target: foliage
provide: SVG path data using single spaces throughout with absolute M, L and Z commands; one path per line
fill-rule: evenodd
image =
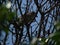
M 1 5 L 0 8 L 0 29 L 6 31 L 4 32 L 8 33 L 9 27 L 8 26 L 9 24 L 8 23 L 14 19 L 14 17 L 15 13 L 10 11 L 5 5 Z
M 53 42 L 54 40 L 54 45 L 60 45 L 60 26 L 60 22 L 56 22 L 55 26 L 56 32 L 53 33 L 49 35 L 47 39 L 45 38 L 38 38 L 37 40 L 35 39 L 36 40 L 33 44 L 33 45 L 37 45 L 37 43 L 36 43 L 38 40 L 40 44 L 41 45 L 48 45 L 49 40 L 52 39 Z M 59 29 L 56 28 L 58 28 L 59 26 Z M 40 39 L 41 40 L 39 40 L 39 39 Z
M 27 45 L 27 42 L 30 44 L 31 41 L 31 45 L 50 45 L 50 43 L 54 44 L 55 45 L 60 45 L 60 38 L 59 40 L 60 36 L 59 38 L 60 34 L 60 22 L 58 22 L 55 26 L 53 25 L 52 24 L 57 16 L 58 15 L 60 14 L 58 8 L 59 10 L 59 5 L 58 1 L 50 0 L 44 0 L 46 1 L 40 0 L 40 3 L 39 0 L 33 0 L 34 5 L 33 3 L 32 5 L 32 0 L 27 0 L 25 4 L 24 5 L 22 0 L 18 1 L 20 0 L 14 0 L 16 1 L 12 0 L 14 1 L 11 0 L 7 1 L 7 3 L 10 3 L 6 5 L 4 5 L 6 2 L 6 1 L 5 0 L 1 0 L 0 3 L 3 3 L 1 4 L 0 5 L 0 30 L 4 31 L 6 34 L 8 34 L 9 30 L 11 33 L 9 34 L 12 34 L 12 39 L 11 39 L 12 41 L 11 42 L 15 45 Z M 5 36 L 3 40 L 5 41 L 1 41 L 0 39 L 2 45 L 3 42 L 3 45 L 6 45 L 6 42 L 9 42 L 5 40 L 7 40 L 7 36 L 9 35 L 6 35 Z M 11 30 L 10 31 L 9 28 L 12 23 L 13 26 Z M 52 30 L 56 32 L 53 32 L 50 33 L 51 28 L 52 28 L 54 29 Z M 46 29 L 47 25 L 51 25 L 48 27 L 50 29 Z M 48 33 L 48 37 L 46 39 L 45 37 Z M 14 35 L 15 39 L 14 41 L 13 37 Z M 11 11 L 16 11 L 15 13 Z M 13 3 L 12 4 L 12 6 L 9 4 Z M 41 32 L 43 32 L 42 36 L 41 33 Z M 20 17 L 17 16 L 20 15 Z M 39 20 L 36 19 L 39 18 Z M 32 23 L 33 21 L 34 25 Z M 35 25 L 36 23 L 37 25 L 38 26 Z M 35 37 L 37 38 L 32 38 Z M 10 2 L 8 1 L 12 1 Z M 9 7 L 11 6 L 11 8 Z M 34 6 L 34 10 L 33 8 Z M 35 9 L 36 7 L 36 11 Z M 14 14 L 16 13 L 16 15 Z M 40 36 L 41 34 L 41 38 Z M 11 38 L 11 36 L 9 37 Z M 25 6 L 22 6 L 23 5 Z M 26 39 L 27 38 L 29 39 Z M 27 40 L 29 41 L 26 41 Z M 22 43 L 24 44 L 21 44 Z

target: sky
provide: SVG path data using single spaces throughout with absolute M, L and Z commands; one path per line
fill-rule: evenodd
M 12 42 L 11 38 L 12 36 L 12 35 L 9 31 L 8 41 L 5 43 L 10 43 L 6 45 L 13 45 Z M 35 22 L 34 22 L 30 25 L 34 27 L 31 28 L 33 29 L 32 32 L 34 31 L 37 26 L 37 23 Z M 31 8 L 30 6 L 31 12 L 32 10 L 33 8 L 33 11 L 36 11 L 36 6 L 33 1 L 31 5 L 33 7 L 31 10 Z M 39 24 L 40 18 L 41 16 L 39 12 L 38 13 L 36 19 L 36 20 Z M 25 2 L 27 1 L 23 0 L 23 2 L 21 6 L 24 7 L 24 5 L 27 3 Z M 48 23 L 46 27 L 46 29 L 49 29 L 50 24 Z M 13 25 L 11 25 L 10 28 L 10 30 L 13 30 L 11 28 L 13 28 Z M 18 10 L 17 14 L 20 15 L 19 10 Z M 24 9 L 22 9 L 23 13 L 25 12 Z M 48 20 L 51 21 L 51 20 L 50 16 Z M 14 41 L 15 39 L 15 37 L 13 36 Z M 23 29 L 26 31 L 26 28 Z M 38 26 L 37 31 L 39 28 Z M 43 1 L 42 5 L 44 3 Z M 35 26 L 33 26 L 34 24 Z M 34 5 L 33 6 L 33 4 L 34 4 Z M 18 6 L 17 5 L 17 7 L 18 7 Z M 15 7 L 14 8 L 15 10 Z M 48 8 L 48 7 L 47 6 L 47 8 Z M 4 34 L 5 36 L 5 33 Z M 36 25 L 35 25 L 35 24 L 36 24 Z

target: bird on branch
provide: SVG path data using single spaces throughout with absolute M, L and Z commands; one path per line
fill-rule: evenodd
M 19 18 L 19 22 L 25 24 L 23 25 L 30 24 L 35 20 L 35 16 L 36 18 L 37 16 L 35 12 L 32 12 L 25 14 L 20 17 Z

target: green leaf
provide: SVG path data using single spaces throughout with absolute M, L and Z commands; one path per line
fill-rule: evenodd
M 60 45 L 60 41 L 57 41 L 55 45 Z
M 9 31 L 8 27 L 4 27 L 4 30 L 7 35 Z
M 7 12 L 8 14 L 8 9 L 2 6 L 1 8 L 0 6 L 0 22 L 4 22 L 6 18 Z
M 3 28 L 3 26 L 1 24 L 0 27 L 1 31 Z
M 10 12 L 7 16 L 7 20 L 10 21 L 14 19 L 15 12 L 14 14 L 14 12 Z
M 58 23 L 55 25 L 55 28 L 60 27 L 60 22 L 56 22 Z
M 60 32 L 56 32 L 52 38 L 53 39 L 56 41 L 60 40 Z
M 51 39 L 55 41 L 56 42 L 60 41 L 60 30 L 56 31 L 56 32 L 49 35 L 49 39 Z

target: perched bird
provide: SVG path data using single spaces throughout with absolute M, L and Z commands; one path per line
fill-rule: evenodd
M 33 22 L 36 16 L 37 16 L 35 12 L 31 12 L 26 14 L 25 14 L 20 17 L 19 19 L 20 23 L 22 23 L 26 25 L 27 24 L 29 24 Z
M 22 16 L 23 20 L 23 21 L 25 24 L 29 24 L 32 23 L 36 16 L 36 13 L 34 12 L 30 12 L 32 13 L 27 13 L 27 14 Z

